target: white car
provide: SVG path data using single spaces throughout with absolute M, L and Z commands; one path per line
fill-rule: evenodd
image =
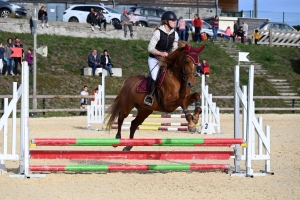
M 121 14 L 117 11 L 109 7 L 102 5 L 98 5 L 80 4 L 70 6 L 67 10 L 64 11 L 62 21 L 67 22 L 73 22 L 86 23 L 87 16 L 90 12 L 92 7 L 93 8 L 96 10 L 103 10 L 103 13 L 106 19 L 107 23 L 111 23 L 112 24 L 116 23 L 120 23 L 121 19 Z

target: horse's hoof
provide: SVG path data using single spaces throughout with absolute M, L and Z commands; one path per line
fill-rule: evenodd
M 121 139 L 121 135 L 118 134 L 114 137 L 117 139 Z
M 197 128 L 195 127 L 188 127 L 188 131 L 192 133 L 195 133 L 197 130 Z
M 130 151 L 132 148 L 132 146 L 127 146 L 123 148 L 123 151 Z
M 198 121 L 200 120 L 194 120 L 193 118 L 193 122 L 196 124 L 198 124 Z

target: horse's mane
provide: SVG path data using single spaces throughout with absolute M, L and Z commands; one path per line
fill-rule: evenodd
M 188 43 L 184 42 L 178 42 L 178 48 L 174 51 L 170 53 L 167 57 L 160 57 L 159 60 L 161 63 L 161 67 L 165 68 L 176 67 L 181 67 L 184 59 L 185 59 L 185 45 Z M 175 63 L 178 62 L 178 64 Z

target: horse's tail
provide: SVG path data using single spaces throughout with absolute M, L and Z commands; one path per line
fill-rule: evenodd
M 105 121 L 107 121 L 107 126 L 106 126 L 108 130 L 110 130 L 116 119 L 117 118 L 118 118 L 120 111 L 120 93 L 116 98 L 112 104 L 108 109 L 107 111 L 108 115 L 105 117 Z

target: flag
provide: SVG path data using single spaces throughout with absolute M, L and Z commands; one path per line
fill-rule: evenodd
M 249 62 L 248 57 L 247 59 L 247 55 L 250 53 L 248 52 L 239 52 L 239 61 L 242 61 Z

